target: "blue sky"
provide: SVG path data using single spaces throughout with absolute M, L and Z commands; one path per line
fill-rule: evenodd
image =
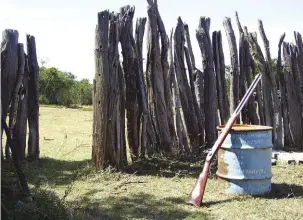
M 93 79 L 94 75 L 94 45 L 95 27 L 97 23 L 97 13 L 103 10 L 118 11 L 120 7 L 128 4 L 134 5 L 136 9 L 134 22 L 137 17 L 147 17 L 147 0 L 88 0 L 84 1 L 70 0 L 0 0 L 0 30 L 2 31 L 7 28 L 19 30 L 20 42 L 25 43 L 25 33 L 33 34 L 36 38 L 38 59 L 43 59 L 47 61 L 47 66 L 57 67 L 62 70 L 71 72 L 76 75 L 79 79 L 84 78 Z M 234 30 L 238 41 L 238 31 L 235 20 L 235 10 L 238 11 L 242 26 L 247 26 L 249 31 L 257 31 L 258 19 L 262 20 L 269 40 L 273 57 L 277 57 L 277 46 L 280 35 L 286 31 L 286 36 L 285 41 L 294 42 L 293 31 L 298 31 L 303 35 L 303 1 L 299 0 L 290 0 L 286 1 L 278 0 L 230 0 L 226 1 L 212 0 L 176 0 L 171 3 L 166 0 L 158 0 L 159 9 L 168 34 L 176 24 L 179 15 L 189 26 L 197 66 L 201 68 L 201 57 L 198 45 L 195 36 L 195 29 L 198 27 L 199 16 L 206 16 L 211 18 L 211 31 L 218 30 L 222 31 L 225 61 L 228 65 L 230 62 L 229 50 L 223 24 L 224 16 L 231 17 Z M 263 44 L 259 37 L 259 42 L 263 50 Z M 144 55 L 147 51 L 144 47 Z

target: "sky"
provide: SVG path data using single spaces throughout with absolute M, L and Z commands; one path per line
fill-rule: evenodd
M 135 23 L 137 17 L 147 17 L 147 0 L 88 0 L 84 1 L 74 0 L 0 0 L 0 28 L 1 32 L 5 29 L 14 29 L 19 31 L 19 43 L 25 43 L 26 33 L 35 36 L 36 40 L 37 53 L 39 62 L 42 60 L 46 61 L 46 66 L 59 68 L 60 70 L 73 73 L 79 79 L 85 78 L 92 81 L 95 73 L 94 56 L 94 49 L 95 29 L 97 22 L 97 13 L 104 10 L 119 11 L 120 7 L 127 5 L 135 6 Z M 158 0 L 159 11 L 166 27 L 167 35 L 176 26 L 179 15 L 184 22 L 188 24 L 197 68 L 202 67 L 200 50 L 196 39 L 195 32 L 198 26 L 199 18 L 202 16 L 210 17 L 211 21 L 210 32 L 220 30 L 222 33 L 223 47 L 226 65 L 230 63 L 229 48 L 223 24 L 224 17 L 230 17 L 237 41 L 239 38 L 238 30 L 235 19 L 235 11 L 238 11 L 239 16 L 242 26 L 247 26 L 250 32 L 254 31 L 258 32 L 258 40 L 262 49 L 264 48 L 258 30 L 258 19 L 262 20 L 268 40 L 269 39 L 272 58 L 277 57 L 277 47 L 279 39 L 282 33 L 286 33 L 285 41 L 294 42 L 294 31 L 298 31 L 303 34 L 303 0 L 290 0 L 286 1 L 278 0 L 230 0 L 226 1 L 220 0 L 175 0 L 171 2 L 167 0 Z M 146 44 L 142 52 L 146 55 Z

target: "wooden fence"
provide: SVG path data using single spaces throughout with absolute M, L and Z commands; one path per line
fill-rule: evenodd
M 94 109 L 93 132 L 93 161 L 96 167 L 101 169 L 108 165 L 123 166 L 126 162 L 126 148 L 130 149 L 132 160 L 156 153 L 163 153 L 167 155 L 188 152 L 199 155 L 206 148 L 210 148 L 217 138 L 216 126 L 225 123 L 257 73 L 263 73 L 262 83 L 258 87 L 242 113 L 238 123 L 273 126 L 273 148 L 292 148 L 303 149 L 303 118 L 302 113 L 303 103 L 302 99 L 303 89 L 303 50 L 301 34 L 295 32 L 295 45 L 284 42 L 285 33 L 281 36 L 278 48 L 278 60 L 272 61 L 269 44 L 262 22 L 259 20 L 259 33 L 263 42 L 265 54 L 263 54 L 255 32 L 249 32 L 247 27 L 241 25 L 237 12 L 235 18 L 240 37 L 238 46 L 236 42 L 235 33 L 230 18 L 224 18 L 223 24 L 230 49 L 231 65 L 231 75 L 226 73 L 222 43 L 223 34 L 219 31 L 210 32 L 210 18 L 201 16 L 195 36 L 201 51 L 203 69 L 197 69 L 189 35 L 189 25 L 184 23 L 179 16 L 177 24 L 172 33 L 168 34 L 159 12 L 156 0 L 148 0 L 147 18 L 137 18 L 134 28 L 133 22 L 135 7 L 123 6 L 118 14 L 107 10 L 98 13 L 98 23 L 96 28 L 95 51 L 95 71 L 93 101 Z M 145 31 L 147 34 L 147 58 L 146 69 L 143 68 L 142 48 Z M 119 44 L 121 44 L 123 61 L 120 63 Z
M 3 31 L 2 35 L 1 52 L 1 118 L 2 122 L 1 131 L 1 153 L 2 159 L 4 158 L 2 145 L 3 125 L 9 114 L 8 135 L 12 141 L 11 146 L 9 146 L 9 137 L 5 147 L 5 158 L 10 160 L 12 152 L 13 159 L 23 160 L 26 156 L 27 136 L 27 122 L 29 127 L 28 144 L 28 158 L 33 159 L 39 158 L 39 103 L 38 86 L 39 68 L 37 59 L 35 37 L 27 34 L 27 53 L 25 53 L 23 43 L 18 43 L 19 33 L 15 30 L 8 29 Z M 15 149 L 11 151 L 12 146 Z M 15 151 L 15 156 L 13 151 Z

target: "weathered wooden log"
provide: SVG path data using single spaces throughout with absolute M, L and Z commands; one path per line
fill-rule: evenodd
M 119 99 L 121 99 L 120 85 L 119 83 L 121 75 L 121 68 L 119 60 L 118 46 L 119 42 L 119 20 L 118 15 L 112 14 L 110 15 L 108 11 L 103 11 L 98 14 L 98 24 L 96 29 L 95 54 L 96 74 L 95 72 L 96 87 L 94 105 L 94 114 L 93 145 L 92 159 L 96 169 L 102 169 L 109 165 L 119 168 L 122 164 L 126 154 L 123 138 L 124 134 L 122 128 L 124 126 L 122 118 L 124 117 L 123 112 L 119 110 L 122 106 L 116 103 L 121 103 Z
M 165 99 L 164 76 L 163 71 L 159 41 L 159 31 L 161 28 L 161 23 L 159 20 L 159 15 L 158 10 L 157 1 L 148 0 L 148 7 L 149 29 L 148 51 L 147 68 L 147 74 L 149 78 L 150 87 L 152 91 L 149 91 L 149 101 L 153 109 L 152 112 L 152 117 L 154 120 L 153 124 L 157 127 L 156 129 L 159 133 L 158 132 L 159 143 L 161 147 L 161 151 L 170 152 L 172 151 L 171 135 L 170 133 L 168 119 L 167 109 Z
M 284 135 L 283 142 L 284 148 L 289 147 L 289 146 L 291 142 L 291 138 L 289 125 L 289 121 L 288 108 L 286 92 L 286 86 L 284 78 L 282 63 L 281 51 L 281 47 L 285 37 L 285 33 L 283 33 L 280 38 L 279 40 L 278 47 L 277 69 L 278 78 L 280 94 L 281 98 L 281 110 L 283 121 L 283 137 Z
M 230 112 L 229 107 L 228 94 L 225 76 L 225 66 L 223 49 L 222 44 L 222 38 L 221 31 L 214 31 L 212 35 L 213 53 L 214 64 L 216 73 L 217 90 L 218 104 L 221 124 L 225 124 L 229 118 Z
M 39 139 L 39 93 L 38 86 L 39 72 L 39 68 L 37 59 L 36 46 L 35 37 L 27 34 L 27 46 L 28 66 L 29 70 L 28 93 L 28 123 L 29 127 L 28 148 L 28 157 L 33 160 L 38 159 L 40 154 Z
M 239 79 L 238 60 L 238 56 L 236 40 L 234 32 L 232 27 L 231 20 L 230 18 L 226 17 L 225 18 L 223 22 L 223 26 L 224 26 L 228 42 L 230 51 L 231 63 L 231 68 L 230 97 L 230 113 L 232 114 L 235 110 L 235 109 L 239 102 Z
M 265 125 L 264 111 L 264 107 L 262 97 L 261 89 L 262 85 L 260 83 L 256 88 L 255 96 L 251 97 L 254 100 L 252 104 L 255 109 L 258 122 L 255 124 Z M 250 60 L 250 66 L 253 78 L 254 77 L 255 77 L 257 73 L 256 70 L 256 65 L 250 53 L 251 52 L 252 52 L 250 47 L 249 40 L 250 32 L 249 34 L 246 26 L 243 27 L 244 31 L 245 37 L 247 40 L 246 48 L 247 47 L 248 47 Z M 246 78 L 249 79 L 249 78 L 250 77 Z M 250 108 L 248 109 L 253 109 L 251 108 Z M 250 83 L 249 81 L 248 83 Z
M 118 148 L 117 147 L 120 157 L 118 158 L 117 156 L 117 161 L 119 158 L 120 162 L 116 164 L 120 164 L 120 166 L 126 165 L 127 163 L 127 156 L 125 130 L 125 80 L 122 68 L 120 64 L 118 66 L 118 74 L 119 98 L 118 96 L 119 102 L 118 100 L 119 106 L 117 116 L 117 121 L 118 121 L 116 129 L 118 134 L 117 137 L 119 145 L 118 146 L 120 145 L 120 149 Z
M 205 120 L 205 139 L 207 147 L 211 147 L 216 139 L 217 132 L 216 131 L 216 126 L 217 104 L 216 77 L 214 71 L 212 49 L 212 45 L 209 33 L 210 23 L 210 18 L 202 17 L 200 19 L 199 26 L 196 32 L 196 36 L 200 49 L 202 57 L 203 70 L 204 78 L 204 104 L 205 118 L 208 120 Z
M 183 113 L 184 118 L 187 130 L 191 145 L 192 152 L 197 152 L 199 147 L 199 132 L 198 119 L 196 115 L 191 89 L 188 82 L 187 77 L 184 60 L 184 46 L 185 42 L 184 29 L 184 24 L 179 16 L 176 28 L 174 34 L 174 51 L 175 71 L 177 80 L 177 84 L 179 89 L 180 99 L 182 107 Z
M 98 24 L 96 28 L 95 49 L 95 84 L 96 88 L 94 96 L 94 124 L 93 133 L 92 158 L 94 165 L 97 169 L 102 169 L 106 166 L 106 162 L 109 160 L 107 152 L 108 151 L 107 140 L 107 132 L 111 132 L 107 130 L 107 126 L 108 118 L 107 120 L 108 108 L 107 100 L 108 94 L 108 88 L 105 86 L 109 84 L 109 73 L 108 50 L 108 33 L 109 11 L 104 11 L 99 13 L 98 14 Z
M 23 44 L 18 43 L 18 68 L 17 73 L 16 80 L 13 91 L 12 92 L 12 97 L 10 110 L 9 121 L 9 134 L 13 140 L 17 138 L 20 144 L 21 140 L 18 132 L 20 128 L 16 126 L 18 126 L 17 121 L 18 117 L 17 117 L 19 105 L 20 103 L 19 99 L 21 84 L 22 86 L 22 81 L 24 76 L 25 62 L 25 57 L 24 48 Z M 18 145 L 20 146 L 14 146 L 16 147 L 17 157 L 21 157 L 20 153 L 22 152 L 22 148 L 26 147 L 23 145 L 24 146 Z M 6 147 L 7 147 L 6 151 L 9 155 L 9 144 L 7 141 Z M 25 129 L 24 124 L 21 129 Z M 25 121 L 27 118 L 27 116 L 25 116 Z M 26 122 L 25 125 L 26 127 Z
M 161 39 L 161 61 L 162 69 L 164 76 L 163 75 L 164 81 L 164 89 L 166 105 L 167 112 L 168 118 L 168 122 L 171 139 L 171 146 L 173 150 L 176 150 L 176 134 L 174 126 L 173 112 L 172 110 L 173 106 L 172 101 L 172 87 L 171 76 L 171 72 L 169 68 L 168 58 L 169 40 L 169 39 L 166 33 L 165 27 L 157 7 L 156 8 L 157 18 L 157 22 L 160 35 Z
M 199 139 L 200 139 L 199 143 L 200 149 L 204 144 L 204 124 L 202 118 L 202 111 L 198 104 L 197 99 L 195 88 L 195 84 L 196 76 L 195 77 L 196 70 L 194 54 L 193 54 L 191 42 L 190 38 L 189 29 L 187 24 L 184 24 L 184 28 L 186 40 L 187 47 L 184 47 L 185 56 L 186 60 L 189 78 L 190 86 L 192 94 L 196 115 L 198 119 L 199 133 Z M 198 153 L 200 152 L 195 152 Z
M 272 117 L 273 114 L 272 99 L 270 87 L 270 81 L 268 71 L 264 57 L 261 49 L 257 41 L 257 34 L 255 33 L 250 33 L 249 35 L 250 51 L 253 58 L 256 63 L 259 70 L 263 75 L 262 76 L 262 89 L 263 107 L 265 123 L 265 125 L 269 126 L 273 126 Z
M 152 125 L 150 113 L 148 108 L 148 104 L 146 88 L 143 70 L 143 61 L 142 48 L 146 22 L 146 18 L 138 18 L 136 24 L 136 49 L 138 64 L 139 65 L 138 70 L 138 80 L 139 98 L 140 96 L 139 103 L 139 108 L 142 113 L 141 117 L 140 130 L 140 156 L 143 157 L 146 153 L 150 156 L 153 152 L 153 147 L 156 143 L 156 138 L 154 129 Z
M 272 66 L 272 61 L 270 51 L 270 46 L 264 30 L 263 24 L 261 20 L 259 20 L 259 31 L 264 44 L 266 55 L 266 61 L 268 74 L 270 81 L 270 88 L 272 97 L 273 113 L 274 111 L 273 118 L 273 133 L 274 147 L 277 148 L 281 148 L 282 146 L 282 123 L 281 106 L 280 101 L 278 97 L 278 90 L 276 80 L 277 82 L 276 73 L 273 71 Z
M 245 62 L 246 60 L 245 52 L 246 52 L 244 47 L 245 41 L 246 40 L 244 34 L 244 32 L 241 25 L 238 14 L 236 11 L 235 14 L 237 24 L 239 31 L 239 59 L 239 99 L 241 100 L 243 97 L 246 91 L 246 89 L 247 87 L 248 89 L 246 76 L 249 75 L 249 71 L 250 65 Z M 248 105 L 245 105 L 241 112 L 241 117 L 242 123 L 247 124 L 249 124 L 248 111 Z
M 17 118 L 18 107 L 19 103 L 19 94 L 20 88 L 22 84 L 22 79 L 23 79 L 25 63 L 24 50 L 23 44 L 18 43 L 18 58 L 17 56 L 18 61 L 18 68 L 16 76 L 16 80 L 12 92 L 11 104 L 10 108 L 9 121 L 9 135 L 10 135 L 12 139 L 14 139 L 13 134 L 13 130 L 15 126 Z M 9 145 L 8 146 L 9 143 L 7 141 L 6 148 L 6 158 L 10 158 Z M 17 152 L 20 153 L 20 149 L 18 149 Z
M 245 25 L 243 29 L 244 31 L 243 50 L 243 54 L 241 54 L 243 57 L 243 71 L 245 75 L 246 84 L 245 86 L 245 90 L 248 88 L 251 83 L 252 79 L 251 78 L 251 68 L 255 65 L 251 63 L 253 62 L 250 52 L 249 39 L 247 28 Z M 260 124 L 260 120 L 257 113 L 255 99 L 256 101 L 255 96 L 251 96 L 248 102 L 248 122 L 256 125 Z M 259 87 L 259 95 L 260 93 L 260 85 Z M 240 20 L 239 22 L 238 20 L 239 24 L 240 25 Z M 255 76 L 255 74 L 252 75 Z
M 6 119 L 10 104 L 12 96 L 12 92 L 15 83 L 18 65 L 18 40 L 19 34 L 17 30 L 7 29 L 2 32 L 1 55 L 1 100 L 2 104 L 1 108 L 4 119 Z M 6 153 L 8 158 L 10 157 L 10 153 L 8 148 L 6 148 Z M 1 126 L 1 147 L 2 145 L 2 137 L 3 131 Z M 2 146 L 1 152 L 3 156 Z
M 203 72 L 198 69 L 196 69 L 195 72 L 195 82 L 194 84 L 195 88 L 195 92 L 199 109 L 200 109 L 201 117 L 201 126 L 199 136 L 200 142 L 200 146 L 204 146 L 205 144 L 205 114 L 204 95 L 204 76 Z
M 175 71 L 174 67 L 173 46 L 173 29 L 171 32 L 169 44 L 168 58 L 169 62 L 169 68 L 171 76 L 172 88 L 173 105 L 175 114 L 174 115 L 174 123 L 176 134 L 177 143 L 179 151 L 180 152 L 185 152 L 190 150 L 188 145 L 186 132 L 184 122 L 181 116 L 180 109 L 180 97 L 178 85 L 176 79 Z
M 138 67 L 134 49 L 131 41 L 133 37 L 133 19 L 135 11 L 134 7 L 126 6 L 121 8 L 120 12 L 121 28 L 120 39 L 122 51 L 123 61 L 122 63 L 125 76 L 126 88 L 126 108 L 127 126 L 128 142 L 131 152 L 132 160 L 136 160 L 139 155 L 139 129 L 138 125 L 139 115 L 137 89 L 137 77 Z
M 28 109 L 28 79 L 29 75 L 28 66 L 27 62 L 28 62 L 27 56 L 24 54 L 25 58 L 25 62 L 24 75 L 22 81 L 22 86 L 19 91 L 20 91 L 20 97 L 17 115 L 16 123 L 15 127 L 16 131 L 15 132 L 16 138 L 18 138 L 20 142 L 19 153 L 20 159 L 23 160 L 26 158 L 26 149 L 27 129 Z
M 196 69 L 195 59 L 194 54 L 192 48 L 191 41 L 190 37 L 188 24 L 184 23 L 184 28 L 186 40 L 187 47 L 189 52 L 191 64 L 192 65 L 191 67 L 194 72 Z
M 300 79 L 301 89 L 302 99 L 303 97 L 303 44 L 301 34 L 298 32 L 294 32 L 297 49 L 298 65 L 299 70 L 300 74 Z
M 293 46 L 287 43 L 283 42 L 283 47 L 284 69 L 284 76 L 285 84 L 287 99 L 289 119 L 289 125 L 291 137 L 291 145 L 299 146 L 303 142 L 303 138 L 302 121 L 298 120 L 301 116 L 301 107 L 300 98 L 298 92 L 296 81 L 297 80 L 295 70 L 296 72 L 296 66 L 297 64 L 292 56 L 294 56 L 294 50 Z

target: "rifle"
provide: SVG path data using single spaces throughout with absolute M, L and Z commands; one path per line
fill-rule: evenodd
M 217 152 L 223 143 L 230 130 L 234 123 L 237 119 L 241 111 L 246 103 L 260 80 L 262 76 L 262 74 L 261 73 L 256 75 L 254 80 L 243 97 L 241 101 L 232 115 L 228 121 L 225 126 L 211 150 L 207 155 L 203 170 L 198 179 L 190 195 L 188 203 L 195 205 L 196 207 L 200 207 L 203 197 L 208 177 L 209 170 L 210 168 L 210 164 L 214 156 Z

